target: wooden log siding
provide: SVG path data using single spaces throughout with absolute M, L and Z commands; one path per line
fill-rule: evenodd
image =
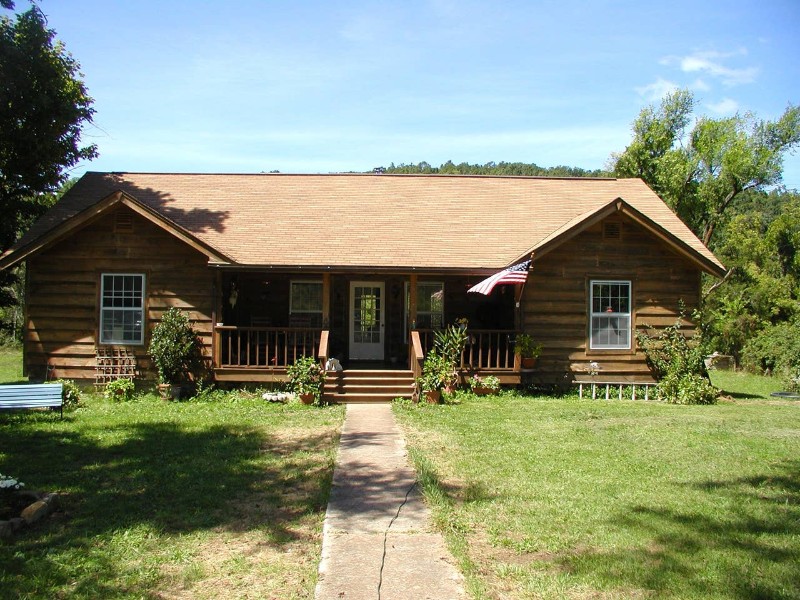
M 523 295 L 523 329 L 544 345 L 535 378 L 543 382 L 563 384 L 584 374 L 590 362 L 598 362 L 603 380 L 636 381 L 652 381 L 643 353 L 638 351 L 634 336 L 631 350 L 592 350 L 588 348 L 589 324 L 589 282 L 593 279 L 630 280 L 632 288 L 632 322 L 635 329 L 649 325 L 658 330 L 674 323 L 679 314 L 680 301 L 684 301 L 688 313 L 698 305 L 700 296 L 700 278 L 698 270 L 631 221 L 623 219 L 621 240 L 603 240 L 602 223 L 588 229 L 534 262 Z M 687 322 L 684 331 L 688 336 L 694 332 L 694 325 Z
M 125 346 L 135 352 L 138 364 L 144 376 L 154 377 L 151 362 L 146 353 L 151 329 L 169 307 L 175 306 L 187 311 L 206 347 L 206 354 L 211 357 L 212 274 L 207 267 L 207 258 L 128 209 L 120 207 L 132 215 L 133 231 L 129 233 L 114 233 L 115 214 L 110 214 L 90 224 L 80 231 L 28 261 L 27 280 L 27 314 L 25 338 L 25 372 L 35 381 L 46 377 L 57 378 L 94 380 L 99 321 L 100 273 L 144 273 L 146 277 L 145 305 L 147 320 L 144 345 Z

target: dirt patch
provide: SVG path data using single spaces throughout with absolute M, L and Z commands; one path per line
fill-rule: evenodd
M 263 452 L 281 457 L 276 466 L 265 466 L 265 481 L 254 489 L 240 491 L 227 502 L 225 525 L 211 530 L 189 555 L 177 561 L 167 562 L 161 567 L 162 581 L 157 597 L 172 600 L 215 598 L 269 599 L 304 598 L 312 597 L 320 554 L 325 506 L 320 483 L 332 477 L 333 462 L 328 451 L 339 434 L 335 427 L 315 429 L 284 429 L 273 433 L 263 446 Z

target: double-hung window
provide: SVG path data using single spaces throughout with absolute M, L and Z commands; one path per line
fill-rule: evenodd
M 144 343 L 144 329 L 145 321 L 144 316 L 145 278 L 144 274 L 104 274 L 101 277 L 100 344 L 111 344 L 140 345 Z
M 323 285 L 321 281 L 292 281 L 290 289 L 290 323 L 294 325 L 300 325 L 312 327 L 319 327 L 322 323 L 323 297 Z
M 616 280 L 591 280 L 590 285 L 590 350 L 626 350 L 631 348 L 631 282 Z
M 416 322 L 411 324 L 408 320 L 408 315 L 410 307 L 410 285 L 406 281 L 406 319 L 407 327 L 412 326 L 418 329 L 439 329 L 443 327 L 444 323 L 444 283 L 440 281 L 438 282 L 420 281 L 417 284 L 417 292 L 416 303 L 417 307 Z

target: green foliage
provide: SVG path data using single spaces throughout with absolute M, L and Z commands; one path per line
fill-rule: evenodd
M 10 247 L 22 229 L 43 213 L 53 200 L 52 194 L 66 178 L 65 171 L 81 161 L 94 158 L 97 154 L 95 145 L 81 146 L 80 139 L 83 125 L 91 122 L 94 112 L 92 102 L 82 81 L 78 64 L 55 37 L 55 32 L 47 27 L 46 16 L 34 4 L 28 11 L 20 13 L 13 19 L 7 16 L 0 17 L 0 109 L 0 210 L 4 216 L 0 223 L 0 252 Z
M 686 129 L 690 122 L 695 103 L 690 91 L 680 90 L 667 96 L 658 108 L 650 107 L 643 109 L 633 125 L 634 138 L 623 153 L 614 157 L 614 174 L 623 177 L 640 177 L 658 193 L 708 246 L 716 229 L 723 224 L 734 202 L 744 191 L 761 189 L 781 182 L 783 155 L 800 145 L 800 107 L 789 106 L 779 120 L 772 122 L 758 121 L 751 113 L 724 119 L 699 118 L 687 136 Z
M 586 170 L 581 168 L 564 166 L 546 167 L 541 167 L 533 163 L 507 162 L 488 162 L 484 164 L 471 164 L 464 162 L 458 164 L 448 161 L 438 167 L 434 167 L 425 161 L 415 164 L 392 164 L 383 171 L 388 174 L 438 174 L 461 175 L 512 176 L 584 177 L 601 177 L 610 175 L 607 171 L 599 170 Z
M 768 373 L 780 377 L 788 391 L 800 391 L 800 322 L 783 322 L 775 325 L 770 325 L 765 328 L 745 344 L 742 354 L 743 366 L 752 373 Z
M 468 339 L 465 327 L 452 325 L 444 329 L 435 332 L 434 345 L 425 357 L 422 370 L 422 375 L 417 382 L 423 391 L 435 391 L 447 387 L 454 388 L 458 381 L 458 371 L 461 361 L 461 357 Z
M 516 344 L 515 346 L 517 353 L 518 351 L 522 358 L 537 358 L 540 356 L 542 349 L 542 345 L 534 341 L 533 337 L 528 334 L 520 334 L 516 339 Z
M 652 334 L 644 330 L 637 330 L 636 335 L 639 344 L 646 354 L 647 363 L 658 383 L 657 388 L 659 399 L 673 404 L 713 404 L 719 392 L 708 382 L 704 361 L 704 355 L 698 334 L 689 338 L 681 331 L 684 317 L 682 312 L 675 323 L 665 328 L 660 333 Z
M 289 379 L 289 390 L 297 394 L 313 394 L 315 399 L 314 404 L 318 405 L 321 403 L 322 391 L 326 376 L 325 369 L 311 356 L 303 356 L 287 367 L 287 375 Z
M 199 378 L 203 370 L 202 344 L 196 332 L 192 327 L 188 316 L 173 306 L 162 317 L 161 321 L 153 328 L 150 344 L 148 351 L 156 366 L 161 383 L 177 384 L 185 381 Z
M 467 383 L 470 389 L 481 388 L 486 388 L 494 392 L 500 391 L 500 381 L 498 377 L 492 375 L 481 377 L 476 374 L 469 378 Z
M 50 381 L 45 383 L 62 384 L 62 400 L 64 408 L 75 408 L 80 404 L 81 398 L 81 393 L 80 389 L 74 381 L 65 379 L 58 379 L 60 380 Z
M 800 313 L 800 252 L 800 195 L 776 191 L 769 194 L 748 194 L 742 204 L 735 209 L 736 213 L 722 230 L 715 252 L 731 270 L 724 284 L 706 298 L 704 305 L 704 321 L 708 324 L 705 333 L 709 348 L 735 356 L 738 360 L 742 360 L 742 350 L 747 341 L 764 329 L 781 323 L 795 321 Z
M 121 378 L 123 379 L 117 379 L 106 384 L 103 395 L 107 401 L 130 401 L 134 399 L 135 395 L 135 385 L 133 381 L 129 379 Z
M 422 391 L 437 391 L 454 381 L 454 368 L 452 363 L 444 357 L 435 346 L 428 352 L 423 361 L 422 374 L 417 380 L 417 382 Z
M 435 332 L 434 345 L 440 355 L 451 365 L 454 370 L 461 364 L 461 357 L 468 340 L 468 336 L 465 327 L 455 325 L 451 325 L 444 329 Z

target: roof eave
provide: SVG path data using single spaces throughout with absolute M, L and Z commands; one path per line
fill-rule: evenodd
M 208 257 L 210 262 L 221 263 L 232 263 L 231 259 L 197 238 L 186 230 L 137 200 L 125 192 L 119 190 L 107 196 L 98 202 L 72 216 L 22 247 L 8 251 L 0 257 L 0 270 L 10 268 L 53 245 L 100 218 L 116 205 L 124 205 L 155 225 Z
M 521 260 L 530 255 L 537 260 L 576 236 L 585 230 L 615 213 L 623 214 L 667 244 L 671 249 L 693 263 L 705 272 L 719 278 L 724 277 L 727 271 L 721 263 L 712 260 L 697 251 L 678 237 L 636 209 L 621 198 L 617 198 L 574 224 L 557 235 L 534 247 L 521 256 Z

